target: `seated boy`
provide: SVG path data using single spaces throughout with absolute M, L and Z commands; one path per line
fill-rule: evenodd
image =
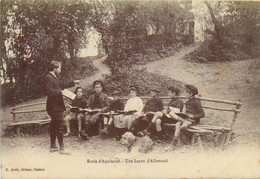
M 103 88 L 104 87 L 102 82 L 97 80 L 93 82 L 93 88 L 95 92 L 95 94 L 91 95 L 89 98 L 88 107 L 92 108 L 90 109 L 97 111 L 95 112 L 90 112 L 86 114 L 85 120 L 85 124 L 84 128 L 81 132 L 81 137 L 86 140 L 88 139 L 88 135 L 87 134 L 92 127 L 99 124 L 101 122 L 103 122 L 103 117 L 101 114 L 107 107 L 109 104 L 109 99 L 107 95 L 102 92 Z
M 66 137 L 70 135 L 70 120 L 75 117 L 77 118 L 78 122 L 78 134 L 79 136 L 82 126 L 82 122 L 85 117 L 84 112 L 75 113 L 75 115 L 72 113 L 68 111 L 68 115 L 64 118 L 67 131 L 67 132 L 64 136 Z M 75 98 L 72 102 L 72 107 L 86 108 L 87 106 L 87 102 L 83 97 L 83 91 L 82 87 L 77 87 L 75 91 L 76 96 Z
M 116 140 L 120 140 L 123 133 L 130 129 L 131 125 L 132 127 L 132 122 L 139 116 L 143 108 L 143 103 L 141 98 L 137 96 L 137 91 L 136 87 L 132 86 L 130 86 L 130 90 L 129 94 L 130 98 L 128 99 L 124 108 L 124 111 L 137 111 L 134 113 L 116 115 L 113 117 L 114 121 L 115 130 L 116 134 Z
M 180 90 L 179 89 L 172 86 L 169 87 L 167 87 L 169 97 L 171 97 L 171 101 L 168 103 L 168 107 L 167 110 L 164 110 L 156 112 L 152 120 L 149 124 L 147 128 L 141 132 L 138 133 L 139 136 L 150 135 L 155 128 L 156 128 L 157 135 L 159 139 L 159 142 L 162 137 L 162 132 L 161 123 L 176 123 L 182 119 L 174 113 L 179 112 L 181 112 L 183 108 L 183 101 L 178 97 L 180 92 Z
M 170 150 L 174 149 L 174 145 L 178 139 L 179 139 L 181 130 L 186 128 L 192 125 L 196 125 L 200 122 L 200 118 L 203 118 L 205 115 L 204 111 L 201 105 L 201 103 L 199 99 L 194 96 L 198 94 L 198 89 L 193 85 L 185 85 L 188 96 L 188 100 L 187 100 L 185 105 L 186 109 L 186 113 L 188 116 L 188 118 L 186 119 L 182 119 L 181 121 L 177 123 L 175 129 L 175 133 L 174 138 L 172 142 L 169 146 L 164 149 L 169 150 Z
M 124 105 L 122 101 L 120 100 L 119 96 L 121 92 L 118 90 L 114 90 L 112 94 L 113 100 L 111 104 L 103 111 L 106 112 L 113 111 L 115 112 L 119 110 L 123 110 L 124 109 Z M 103 132 L 106 133 L 108 133 L 108 129 L 111 124 L 113 123 L 114 117 L 115 116 L 110 116 L 108 121 L 106 120 L 104 120 L 104 128 Z M 118 116 L 120 115 L 115 115 Z
M 162 100 L 159 97 L 158 99 L 159 90 L 155 89 L 151 89 L 150 92 L 150 94 L 152 98 L 147 101 L 145 106 L 142 111 L 142 115 L 133 121 L 132 128 L 131 126 L 131 131 L 135 134 L 136 134 L 148 126 L 149 123 L 152 119 L 156 111 L 161 111 L 164 109 Z

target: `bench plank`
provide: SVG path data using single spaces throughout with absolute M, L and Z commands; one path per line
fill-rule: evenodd
M 195 128 L 202 129 L 214 130 L 223 131 L 229 131 L 232 129 L 230 128 L 218 126 L 204 125 L 198 125 L 196 126 L 190 126 L 190 128 L 192 128 L 197 129 Z
M 31 110 L 17 111 L 11 111 L 12 114 L 16 114 L 25 113 L 38 112 L 43 112 L 47 110 L 45 109 L 41 109 L 39 110 Z
M 50 122 L 51 119 L 47 119 L 43 120 L 39 120 L 25 121 L 12 123 L 7 126 L 15 126 L 29 124 L 40 124 L 44 123 L 48 122 L 46 123 Z

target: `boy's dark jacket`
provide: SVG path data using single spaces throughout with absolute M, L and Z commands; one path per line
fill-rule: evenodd
M 109 105 L 109 99 L 107 95 L 102 92 L 101 93 L 99 99 L 99 100 L 101 107 L 102 108 L 103 108 Z M 93 109 L 93 105 L 95 97 L 95 94 L 93 94 L 89 97 L 88 106 L 92 109 Z

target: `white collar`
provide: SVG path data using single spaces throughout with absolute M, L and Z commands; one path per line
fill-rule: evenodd
M 56 73 L 50 71 L 49 73 L 50 73 L 56 77 L 56 78 L 58 77 L 54 74 Z

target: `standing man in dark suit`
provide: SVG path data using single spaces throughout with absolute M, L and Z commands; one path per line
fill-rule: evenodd
M 45 79 L 45 92 L 47 96 L 47 100 L 46 109 L 48 114 L 51 118 L 50 127 L 50 135 L 51 141 L 50 152 L 53 152 L 58 151 L 58 149 L 56 146 L 56 136 L 58 139 L 59 145 L 59 153 L 62 154 L 70 154 L 67 152 L 65 152 L 64 148 L 63 137 L 62 126 L 64 121 L 63 118 L 63 112 L 65 111 L 65 107 L 63 99 L 62 91 L 61 90 L 65 88 L 69 88 L 70 87 L 75 86 L 75 84 L 79 84 L 82 80 L 78 80 L 67 82 L 63 82 L 59 80 L 59 75 L 61 71 L 61 66 L 60 62 L 56 61 L 52 61 L 50 64 L 49 69 L 48 68 L 49 72 L 46 76 Z

